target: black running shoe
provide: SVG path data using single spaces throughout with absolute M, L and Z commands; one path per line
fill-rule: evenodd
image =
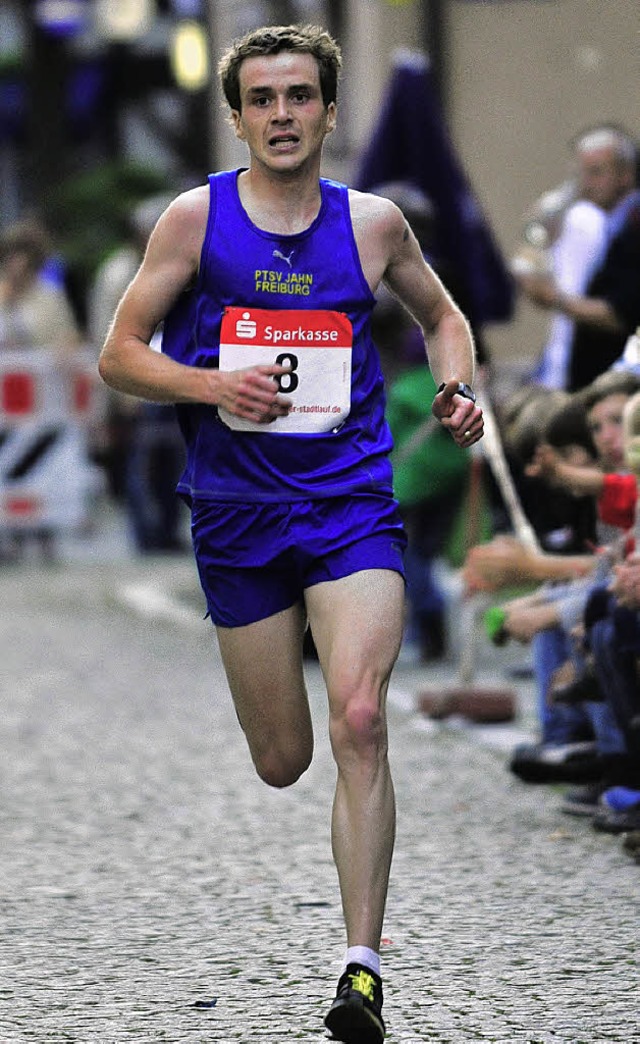
M 545 743 L 518 745 L 513 751 L 509 766 L 510 770 L 524 782 L 535 783 L 565 782 L 572 783 L 584 783 L 598 780 L 603 774 L 602 762 L 593 742 L 574 742 L 561 745 L 553 745 Z
M 385 1027 L 381 1012 L 383 1000 L 382 982 L 380 977 L 367 968 L 356 964 L 349 964 L 338 982 L 336 997 L 325 1019 L 325 1024 L 335 1040 L 350 1044 L 380 1044 L 385 1038 Z

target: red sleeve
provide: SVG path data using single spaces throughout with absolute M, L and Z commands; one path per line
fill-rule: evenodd
M 637 483 L 634 475 L 614 474 L 604 476 L 604 485 L 603 490 L 598 500 L 598 515 L 603 522 L 625 530 L 633 528 L 635 522 L 636 506 L 638 495 Z

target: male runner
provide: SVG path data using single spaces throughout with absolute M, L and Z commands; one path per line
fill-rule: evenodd
M 425 332 L 431 369 L 442 386 L 432 409 L 459 445 L 471 445 L 483 435 L 482 414 L 473 397 L 474 353 L 467 322 L 430 268 L 400 211 L 389 201 L 319 178 L 323 140 L 335 126 L 340 50 L 328 34 L 315 26 L 258 29 L 234 44 L 221 60 L 220 75 L 236 135 L 248 145 L 249 168 L 210 176 L 208 185 L 181 194 L 158 221 L 140 269 L 120 303 L 100 360 L 100 374 L 112 387 L 147 399 L 176 402 L 189 457 L 178 489 L 192 507 L 194 551 L 238 716 L 259 776 L 276 788 L 293 784 L 310 764 L 314 737 L 303 675 L 302 640 L 309 620 L 328 692 L 331 744 L 338 771 L 331 834 L 348 938 L 345 968 L 325 1023 L 336 1039 L 353 1044 L 376 1044 L 384 1038 L 379 948 L 394 837 L 395 805 L 388 762 L 385 696 L 401 641 L 404 592 L 402 557 L 405 540 L 393 495 L 382 376 L 369 325 L 375 290 L 383 279 L 413 314 Z M 164 319 L 163 354 L 148 347 L 155 328 Z

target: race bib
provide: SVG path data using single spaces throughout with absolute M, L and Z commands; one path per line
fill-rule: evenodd
M 311 310 L 277 310 L 232 307 L 225 309 L 221 330 L 219 365 L 220 371 L 230 371 L 258 365 L 284 365 L 290 370 L 276 378 L 281 392 L 294 403 L 288 416 L 280 417 L 268 424 L 261 424 L 240 418 L 219 407 L 218 412 L 222 421 L 234 430 L 294 434 L 326 432 L 342 424 L 350 412 L 352 348 L 353 339 L 351 322 L 345 314 L 333 311 Z

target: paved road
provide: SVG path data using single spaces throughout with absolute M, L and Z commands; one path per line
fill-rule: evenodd
M 309 684 L 317 730 L 317 752 L 310 771 L 291 791 L 272 792 L 256 780 L 229 702 L 215 642 L 202 614 L 189 559 L 130 561 L 106 540 L 101 547 L 69 555 L 64 567 L 43 571 L 36 562 L 0 570 L 2 680 L 0 726 L 0 1042 L 123 1044 L 323 1040 L 322 1018 L 333 991 L 343 950 L 341 918 L 327 836 L 334 773 L 326 738 L 326 717 L 319 671 L 309 665 Z M 392 756 L 399 808 L 398 840 L 385 928 L 384 964 L 390 1042 L 578 1044 L 637 1040 L 638 868 L 624 854 L 618 842 L 560 814 L 556 790 L 522 786 L 504 770 L 504 749 L 512 733 L 434 725 L 413 711 L 413 693 L 425 683 L 439 684 L 448 672 L 403 665 L 395 676 L 391 713 Z M 495 652 L 480 662 L 481 682 L 499 676 L 501 662 Z M 523 731 L 531 726 L 531 692 L 520 684 Z

